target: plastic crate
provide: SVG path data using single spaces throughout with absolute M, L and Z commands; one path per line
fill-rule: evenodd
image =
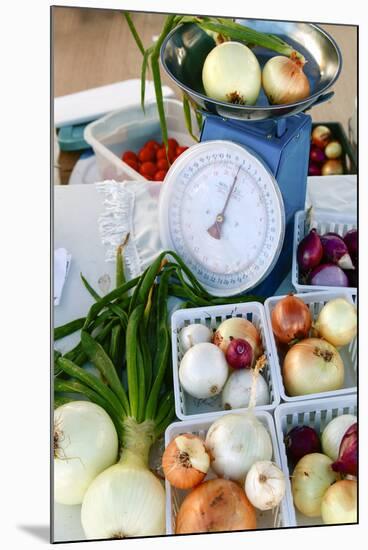
M 186 433 L 191 433 L 205 439 L 208 430 L 213 422 L 218 419 L 218 415 L 204 415 L 202 419 L 198 419 L 173 423 L 166 429 L 165 436 L 165 448 L 178 435 Z M 277 527 L 284 527 L 292 525 L 289 505 L 285 495 L 277 511 L 271 510 L 264 512 L 257 510 L 257 528 L 261 529 Z M 165 479 L 166 499 L 166 534 L 175 534 L 175 526 L 176 516 L 182 502 L 189 491 L 180 490 L 171 486 L 169 482 Z M 257 410 L 255 415 L 265 427 L 270 435 L 273 448 L 273 455 L 272 460 L 281 468 L 281 464 L 279 451 L 274 422 L 270 413 Z M 216 478 L 216 474 L 210 469 L 205 480 Z
M 149 140 L 155 140 L 162 142 L 161 132 L 156 102 L 145 103 L 145 114 L 140 106 L 129 107 L 115 111 L 87 125 L 84 132 L 84 139 L 94 150 L 101 178 L 106 181 L 112 179 L 117 181 L 132 180 L 147 180 L 141 174 L 122 161 L 121 157 L 123 152 L 131 150 L 137 153 L 142 146 Z M 179 100 L 164 98 L 164 105 L 169 137 L 176 138 L 180 145 L 192 146 L 195 142 L 186 129 L 182 104 Z M 197 127 L 193 122 L 193 128 Z
M 187 420 L 200 417 L 204 414 L 211 413 L 217 416 L 231 412 L 241 412 L 245 409 L 235 409 L 228 411 L 222 410 L 221 394 L 208 399 L 197 399 L 187 394 L 181 387 L 178 373 L 180 362 L 183 356 L 179 343 L 179 333 L 182 328 L 193 323 L 203 324 L 215 330 L 223 320 L 233 317 L 242 317 L 253 323 L 260 333 L 263 347 L 267 358 L 267 363 L 262 370 L 262 375 L 268 384 L 270 399 L 270 403 L 266 405 L 261 405 L 255 409 L 272 410 L 277 406 L 280 400 L 275 370 L 271 360 L 271 345 L 263 305 L 256 302 L 215 306 L 176 310 L 173 314 L 171 320 L 172 354 L 173 376 L 176 417 L 182 420 Z
M 288 462 L 284 440 L 285 436 L 292 428 L 297 426 L 306 425 L 315 429 L 320 434 L 332 419 L 343 414 L 352 414 L 357 415 L 357 398 L 356 394 L 348 395 L 317 400 L 294 403 L 285 403 L 278 406 L 275 411 L 274 416 L 281 460 L 282 469 L 288 479 L 286 497 L 292 526 L 301 526 L 324 525 L 321 518 L 310 518 L 300 513 L 294 506 L 289 477 L 292 473 L 292 468 Z
M 294 231 L 293 256 L 292 261 L 292 283 L 297 292 L 307 292 L 323 290 L 334 290 L 339 287 L 323 286 L 317 286 L 301 283 L 299 277 L 299 270 L 297 260 L 297 249 L 299 244 L 309 231 L 309 228 L 306 223 L 307 211 L 299 211 L 295 214 Z M 313 212 L 313 220 L 317 224 L 312 226 L 316 228 L 318 233 L 323 234 L 329 232 L 335 232 L 342 236 L 349 230 L 357 228 L 357 220 L 355 216 L 342 214 L 337 216 L 336 212 L 331 212 L 315 209 Z M 347 287 L 350 292 L 357 292 L 356 287 Z
M 276 341 L 272 331 L 271 316 L 272 311 L 277 303 L 286 296 L 277 296 L 269 298 L 265 301 L 265 308 L 266 316 L 271 343 L 272 356 L 271 361 L 275 369 L 280 397 L 283 401 L 292 402 L 303 401 L 307 399 L 319 399 L 331 396 L 342 396 L 342 395 L 356 392 L 357 376 L 357 340 L 356 336 L 350 344 L 339 348 L 339 352 L 344 363 L 345 373 L 344 385 L 342 389 L 320 393 L 316 393 L 292 397 L 287 395 L 283 382 L 282 375 L 282 364 L 283 358 L 277 347 Z M 353 303 L 352 295 L 348 292 L 340 289 L 333 292 L 319 292 L 300 294 L 294 294 L 309 306 L 313 322 L 317 319 L 319 313 L 325 304 L 330 300 L 336 298 L 344 298 Z

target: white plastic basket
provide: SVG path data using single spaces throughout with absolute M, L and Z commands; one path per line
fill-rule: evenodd
M 357 340 L 356 336 L 350 344 L 342 347 L 338 350 L 344 363 L 345 375 L 343 388 L 337 390 L 320 393 L 316 393 L 292 397 L 287 394 L 283 383 L 282 374 L 282 364 L 283 358 L 278 349 L 272 329 L 271 316 L 272 311 L 277 303 L 286 296 L 275 296 L 267 299 L 264 304 L 271 344 L 272 357 L 271 361 L 274 366 L 279 389 L 280 396 L 283 401 L 292 402 L 303 401 L 307 399 L 318 399 L 333 396 L 341 396 L 347 394 L 356 392 L 357 376 Z M 313 322 L 317 319 L 319 313 L 325 304 L 329 301 L 335 298 L 344 298 L 353 304 L 352 295 L 344 289 L 340 289 L 335 291 L 323 292 L 317 292 L 301 294 L 294 294 L 309 306 Z
M 173 423 L 166 429 L 165 436 L 165 448 L 176 437 L 181 434 L 190 433 L 197 435 L 204 440 L 208 430 L 213 422 L 218 419 L 218 415 L 204 415 L 202 419 L 198 419 Z M 264 512 L 257 510 L 257 529 L 292 526 L 289 505 L 285 495 L 278 509 L 277 514 L 272 510 Z M 171 486 L 169 482 L 165 479 L 166 499 L 166 534 L 174 534 L 176 517 L 181 504 L 185 497 L 188 491 L 180 490 Z M 272 459 L 280 468 L 282 467 L 280 457 L 274 422 L 270 413 L 258 410 L 255 415 L 265 427 L 270 435 L 273 449 L 273 455 Z M 205 480 L 216 478 L 216 474 L 210 469 Z
M 292 283 L 294 287 L 299 293 L 306 292 L 328 290 L 335 290 L 337 287 L 312 285 L 300 283 L 299 275 L 299 270 L 297 260 L 297 249 L 299 244 L 309 231 L 306 221 L 307 211 L 299 211 L 295 214 L 294 231 L 293 256 L 292 261 Z M 350 215 L 338 214 L 322 210 L 315 209 L 313 212 L 313 225 L 319 234 L 323 234 L 329 232 L 334 232 L 342 236 L 349 230 L 357 228 L 357 221 L 355 216 Z M 356 287 L 345 287 L 352 292 L 356 292 Z
M 292 466 L 289 467 L 284 440 L 287 433 L 294 427 L 299 426 L 306 425 L 313 428 L 320 435 L 328 423 L 334 418 L 343 414 L 352 414 L 357 415 L 357 398 L 356 394 L 342 396 L 310 401 L 303 401 L 296 403 L 285 403 L 278 406 L 274 412 L 274 416 L 281 460 L 282 469 L 288 480 L 292 472 Z M 324 525 L 321 518 L 310 518 L 302 514 L 294 507 L 290 481 L 287 486 L 286 498 L 292 526 Z
M 156 102 L 147 102 L 144 114 L 140 105 L 127 107 L 111 113 L 87 125 L 84 132 L 84 137 L 94 150 L 101 178 L 107 180 L 121 181 L 126 180 L 142 180 L 146 182 L 146 178 L 132 168 L 121 159 L 122 153 L 128 150 L 138 153 L 139 149 L 149 140 L 162 141 L 159 119 Z M 164 98 L 164 105 L 169 137 L 176 138 L 180 145 L 190 146 L 196 143 L 186 130 L 182 104 L 179 100 Z M 192 127 L 195 128 L 195 122 Z
M 262 375 L 267 383 L 270 397 L 270 402 L 266 405 L 261 405 L 256 409 L 271 410 L 277 406 L 280 400 L 276 378 L 276 372 L 271 360 L 271 344 L 268 332 L 263 304 L 255 302 L 240 304 L 233 304 L 176 310 L 173 314 L 171 320 L 172 352 L 173 378 L 176 416 L 182 420 L 187 420 L 200 417 L 204 414 L 210 413 L 218 416 L 231 412 L 240 412 L 245 409 L 235 409 L 228 411 L 222 410 L 221 394 L 209 399 L 198 399 L 189 395 L 182 389 L 178 374 L 179 366 L 183 355 L 179 345 L 179 333 L 182 328 L 193 323 L 203 324 L 215 330 L 223 320 L 233 317 L 242 317 L 253 323 L 260 333 L 264 352 L 267 358 L 267 363 L 262 370 Z

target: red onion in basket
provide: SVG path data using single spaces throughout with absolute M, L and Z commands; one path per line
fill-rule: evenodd
M 310 160 L 315 163 L 319 164 L 323 163 L 326 159 L 326 156 L 323 150 L 315 145 L 312 144 L 310 150 Z
M 226 353 L 226 360 L 229 365 L 230 366 L 235 369 L 250 368 L 253 360 L 253 350 L 250 344 L 246 340 L 239 338 L 235 338 L 237 339 L 232 339 L 227 348 Z
M 332 468 L 335 472 L 339 472 L 348 475 L 352 475 L 357 476 L 357 450 L 358 444 L 357 423 L 352 424 L 345 433 L 342 439 L 339 450 L 339 458 L 332 464 Z
M 356 229 L 352 229 L 347 232 L 343 238 L 345 243 L 347 247 L 352 260 L 355 266 L 355 268 L 357 263 L 358 247 L 358 236 L 357 231 Z
M 321 452 L 321 445 L 319 437 L 317 433 L 312 427 L 302 425 L 304 426 L 297 426 L 291 429 L 287 434 L 284 440 L 287 455 L 290 461 L 295 464 L 305 455 L 311 453 L 316 453 Z
M 310 285 L 323 286 L 349 287 L 349 282 L 348 277 L 340 267 L 334 264 L 330 263 L 327 263 L 319 265 L 313 269 L 309 276 L 309 281 Z
M 316 163 L 312 162 L 309 163 L 308 174 L 310 176 L 320 176 L 322 173 L 321 167 Z
M 321 241 L 316 229 L 312 229 L 302 240 L 298 245 L 297 254 L 297 259 L 298 265 L 301 271 L 305 272 L 310 270 L 319 265 L 323 255 L 323 249 Z
M 343 269 L 355 269 L 349 254 L 348 248 L 343 239 L 338 235 L 334 233 L 326 233 L 320 237 L 323 249 L 324 258 L 327 262 L 331 262 L 337 265 Z

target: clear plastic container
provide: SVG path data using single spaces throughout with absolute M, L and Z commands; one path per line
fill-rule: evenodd
M 269 335 L 270 335 L 272 357 L 271 361 L 274 366 L 281 400 L 291 402 L 303 401 L 307 399 L 316 399 L 325 398 L 331 396 L 342 396 L 342 395 L 356 392 L 357 388 L 357 338 L 355 337 L 349 345 L 343 346 L 338 350 L 344 363 L 345 375 L 344 384 L 342 389 L 320 393 L 316 393 L 292 397 L 287 394 L 283 383 L 282 372 L 282 366 L 283 358 L 278 349 L 272 329 L 271 316 L 272 311 L 277 303 L 286 296 L 278 296 L 269 298 L 264 303 Z M 306 293 L 304 294 L 294 294 L 308 305 L 312 316 L 312 320 L 316 321 L 319 313 L 325 304 L 329 301 L 335 298 L 344 298 L 353 304 L 352 295 L 347 291 L 343 289 L 335 291 Z
M 205 439 L 208 430 L 213 422 L 218 419 L 218 415 L 206 414 L 200 419 L 190 420 L 173 423 L 166 429 L 165 436 L 165 448 L 178 435 L 186 433 L 191 433 Z M 257 529 L 264 529 L 278 527 L 292 526 L 289 505 L 285 495 L 279 506 L 276 510 L 262 511 L 257 510 Z M 176 517 L 181 504 L 185 497 L 188 491 L 180 490 L 173 487 L 165 479 L 166 499 L 166 534 L 174 534 Z M 254 413 L 259 420 L 265 427 L 270 435 L 273 448 L 273 455 L 272 459 L 281 469 L 281 463 L 274 422 L 270 413 L 258 410 Z M 216 474 L 210 469 L 205 480 L 217 478 Z
M 122 155 L 127 149 L 138 153 L 139 149 L 149 140 L 156 140 L 161 143 L 162 138 L 156 102 L 148 102 L 145 107 L 145 114 L 142 110 L 140 105 L 132 106 L 110 113 L 86 126 L 84 134 L 84 139 L 94 150 L 101 178 L 106 181 L 112 179 L 117 181 L 130 180 L 140 180 L 147 181 L 144 177 L 120 159 Z M 182 103 L 176 99 L 163 98 L 169 137 L 176 138 L 180 145 L 189 146 L 195 142 L 186 129 L 183 111 Z M 193 128 L 196 129 L 196 122 L 193 122 Z
M 298 293 L 327 290 L 336 290 L 337 287 L 325 286 L 320 286 L 305 284 L 301 283 L 297 259 L 297 249 L 299 244 L 309 231 L 306 221 L 307 211 L 299 211 L 295 214 L 294 231 L 293 256 L 292 261 L 292 284 Z M 323 234 L 329 232 L 335 232 L 343 237 L 348 230 L 357 228 L 357 221 L 356 216 L 340 214 L 316 209 L 313 212 L 313 220 L 317 224 L 312 226 L 316 228 L 318 233 Z M 356 287 L 346 287 L 351 292 L 356 292 Z
M 182 420 L 187 420 L 200 417 L 204 414 L 213 413 L 215 417 L 230 412 L 241 412 L 245 409 L 235 409 L 228 411 L 223 411 L 221 400 L 221 394 L 209 399 L 198 399 L 189 395 L 182 389 L 178 374 L 179 366 L 183 355 L 179 345 L 179 334 L 181 329 L 189 324 L 196 323 L 205 325 L 212 329 L 216 329 L 225 319 L 233 317 L 242 317 L 253 323 L 260 333 L 263 347 L 267 359 L 267 363 L 261 372 L 268 385 L 270 399 L 268 405 L 261 405 L 256 409 L 271 410 L 278 405 L 280 400 L 276 378 L 276 372 L 271 360 L 271 344 L 268 332 L 263 304 L 255 302 L 214 306 L 177 310 L 173 314 L 171 320 L 172 354 L 173 376 L 176 417 Z
M 352 414 L 357 415 L 357 394 L 352 394 L 343 396 L 326 398 L 317 400 L 301 401 L 297 403 L 284 403 L 278 406 L 274 412 L 274 416 L 282 468 L 288 480 L 286 498 L 292 526 L 301 526 L 324 525 L 321 517 L 313 518 L 309 518 L 294 508 L 293 500 L 289 478 L 292 474 L 292 467 L 288 462 L 284 440 L 287 433 L 294 427 L 299 426 L 306 425 L 315 429 L 319 435 L 331 420 L 343 414 Z

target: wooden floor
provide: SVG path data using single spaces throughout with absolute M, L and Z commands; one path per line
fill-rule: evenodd
M 55 97 L 131 78 L 139 78 L 142 57 L 132 37 L 125 20 L 120 12 L 112 10 L 54 7 L 53 14 L 54 93 Z M 335 94 L 332 100 L 314 108 L 311 112 L 314 121 L 339 121 L 348 132 L 348 121 L 353 112 L 355 99 L 357 92 L 357 28 L 352 26 L 332 25 L 321 25 L 324 29 L 334 37 L 342 52 L 343 66 L 341 74 L 334 88 Z M 161 32 L 164 15 L 145 13 L 134 13 L 132 17 L 145 46 L 152 44 L 152 38 Z M 175 86 L 164 73 L 163 81 L 175 90 Z

